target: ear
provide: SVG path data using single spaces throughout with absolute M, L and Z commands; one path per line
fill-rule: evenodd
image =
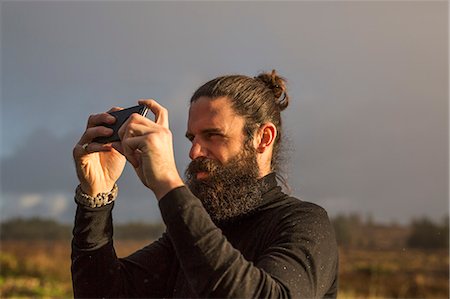
M 277 135 L 277 131 L 276 127 L 273 123 L 269 122 L 260 126 L 260 127 L 257 132 L 257 135 L 255 139 L 255 147 L 258 153 L 262 153 L 269 149 L 273 148 L 273 145 L 275 141 Z

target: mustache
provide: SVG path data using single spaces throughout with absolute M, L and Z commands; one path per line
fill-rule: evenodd
M 196 174 L 200 172 L 206 172 L 211 173 L 217 171 L 221 166 L 220 162 L 208 158 L 202 157 L 200 157 L 196 159 L 192 161 L 191 161 L 186 170 L 186 173 L 192 175 Z

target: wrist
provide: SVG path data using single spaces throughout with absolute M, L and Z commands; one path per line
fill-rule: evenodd
M 94 197 L 98 196 L 100 194 L 107 193 L 111 191 L 115 186 L 115 184 L 111 185 L 113 186 L 108 186 L 101 188 L 95 187 L 95 188 L 88 184 L 86 184 L 80 183 L 79 187 L 83 193 L 89 196 Z
M 172 190 L 179 187 L 184 186 L 184 182 L 182 180 L 178 175 L 177 177 L 170 179 L 165 180 L 160 182 L 154 190 L 155 195 L 158 201 L 162 198 L 168 193 Z
M 75 200 L 77 204 L 87 207 L 94 208 L 101 207 L 112 203 L 116 199 L 118 192 L 118 188 L 116 183 L 109 192 L 99 193 L 95 196 L 92 196 L 86 193 L 82 190 L 81 185 L 78 185 L 75 192 Z

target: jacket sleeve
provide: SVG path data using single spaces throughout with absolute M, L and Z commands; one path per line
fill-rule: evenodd
M 71 269 L 74 294 L 74 298 L 123 297 L 162 297 L 167 296 L 167 276 L 174 256 L 172 246 L 166 234 L 158 240 L 146 247 L 123 259 L 117 257 L 113 245 L 113 230 L 111 213 L 113 204 L 99 208 L 77 207 L 72 243 L 72 262 Z
M 252 262 L 248 261 L 226 238 L 221 231 L 212 221 L 199 200 L 185 187 L 180 187 L 169 192 L 159 203 L 163 219 L 181 267 L 193 290 L 197 292 L 199 297 L 234 298 L 314 298 L 327 296 L 327 292 L 332 286 L 337 267 L 337 259 L 335 242 L 332 230 L 326 213 L 317 213 L 316 208 L 312 215 L 301 215 L 310 218 L 306 221 L 286 221 L 286 225 L 282 225 L 271 243 L 266 249 L 259 260 Z

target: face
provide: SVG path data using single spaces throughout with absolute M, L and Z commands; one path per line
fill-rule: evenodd
M 245 121 L 243 117 L 236 114 L 233 110 L 231 106 L 230 100 L 224 97 L 213 100 L 206 97 L 201 97 L 192 103 L 189 112 L 188 127 L 186 137 L 191 141 L 192 145 L 189 155 L 192 160 L 203 157 L 217 161 L 221 164 L 225 164 L 232 158 L 242 151 L 245 138 L 243 131 Z M 208 173 L 199 173 L 198 178 L 206 177 Z
M 245 138 L 243 133 L 244 119 L 233 112 L 228 99 L 223 98 L 215 100 L 211 100 L 207 98 L 201 98 L 192 104 L 190 111 L 187 136 L 192 143 L 190 154 L 192 161 L 186 171 L 186 182 L 193 194 L 200 199 L 214 222 L 219 223 L 236 219 L 253 211 L 261 200 L 261 185 L 258 179 L 259 169 L 256 158 L 256 151 L 250 142 L 244 142 Z

